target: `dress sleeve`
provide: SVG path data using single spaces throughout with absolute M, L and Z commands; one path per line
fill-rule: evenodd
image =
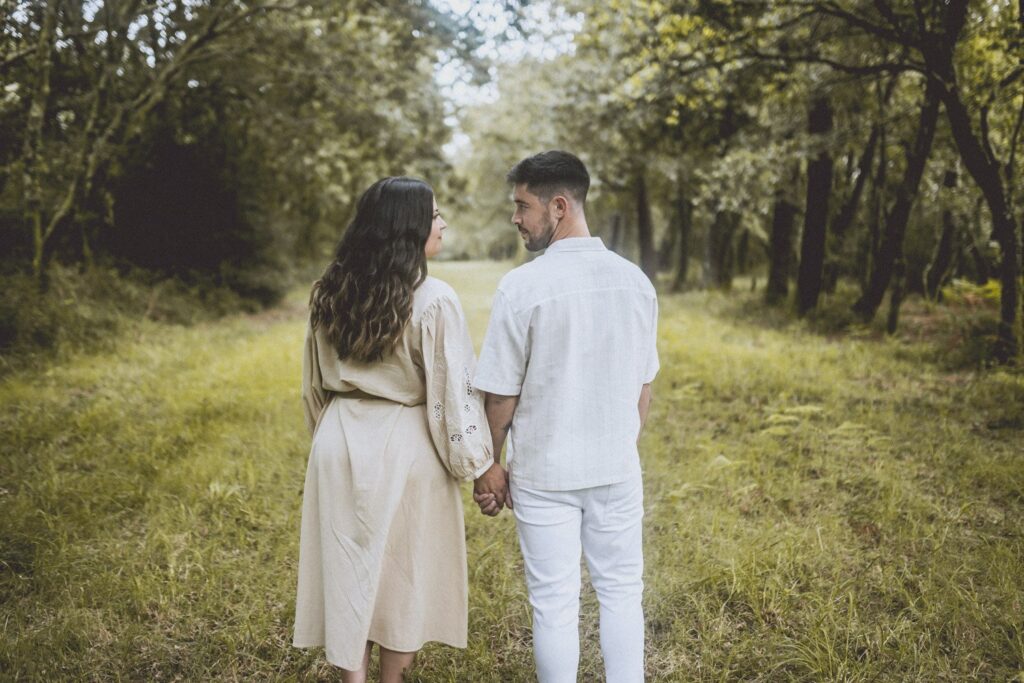
M 458 300 L 445 295 L 436 301 L 424 312 L 421 324 L 429 430 L 436 449 L 445 467 L 453 477 L 466 480 L 477 478 L 493 465 L 493 448 L 488 425 L 484 414 L 482 397 L 474 388 L 471 381 L 474 363 L 473 347 L 466 322 Z
M 326 401 L 327 395 L 323 389 L 321 368 L 319 364 L 318 345 L 312 326 L 308 326 L 304 347 L 301 391 L 306 425 L 311 435 L 313 434 Z

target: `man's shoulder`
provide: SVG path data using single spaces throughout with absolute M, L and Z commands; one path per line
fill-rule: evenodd
M 522 264 L 509 271 L 500 279 L 497 290 L 508 298 L 512 299 L 521 296 L 536 282 L 538 278 L 543 276 L 543 270 L 541 261 L 542 257 L 538 257 L 533 260 Z
M 646 294 L 654 297 L 654 287 L 647 275 L 640 266 L 627 258 L 617 254 L 609 249 L 608 252 L 609 258 L 632 282 L 636 284 L 637 288 Z
M 596 288 L 631 289 L 646 297 L 656 298 L 656 291 L 650 280 L 640 267 L 611 250 L 604 250 L 595 259 L 592 251 L 586 259 L 558 260 L 546 260 L 544 255 L 521 265 L 508 272 L 501 278 L 497 290 L 516 310 L 528 308 L 540 301 L 552 299 L 555 293 L 570 296 L 575 292 L 592 291 Z
M 602 254 L 602 260 L 598 266 L 601 270 L 603 279 L 610 281 L 616 280 L 621 283 L 625 282 L 631 284 L 639 291 L 649 296 L 656 296 L 656 292 L 652 282 L 639 266 L 617 253 L 609 249 Z

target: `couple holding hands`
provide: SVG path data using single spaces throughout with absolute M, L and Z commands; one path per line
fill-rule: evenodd
M 457 294 L 448 284 L 427 275 L 426 261 L 440 251 L 446 225 L 428 184 L 405 176 L 378 181 L 365 192 L 328 268 L 313 287 L 303 366 L 303 400 L 312 443 L 304 489 L 294 641 L 296 647 L 325 646 L 328 661 L 341 669 L 343 682 L 365 681 L 372 647 L 379 645 L 381 681 L 401 681 L 425 641 L 466 647 L 468 603 L 467 560 L 459 480 L 474 480 L 474 499 L 484 514 L 496 515 L 507 506 L 515 517 L 533 615 L 533 644 L 537 678 L 543 683 L 575 683 L 579 657 L 578 622 L 582 552 L 599 600 L 601 649 L 609 683 L 643 681 L 642 542 L 643 497 L 637 442 L 650 405 L 650 385 L 659 367 L 656 347 L 657 303 L 654 287 L 639 268 L 610 251 L 588 229 L 584 209 L 590 178 L 582 161 L 567 152 L 550 151 L 521 160 L 508 174 L 515 205 L 512 220 L 530 250 L 546 253 L 504 275 L 497 290 L 478 363 Z M 507 439 L 506 471 L 499 457 Z

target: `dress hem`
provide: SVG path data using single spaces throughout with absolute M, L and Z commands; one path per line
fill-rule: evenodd
M 389 650 L 406 653 L 411 652 L 417 652 L 423 648 L 427 643 L 436 643 L 459 649 L 465 649 L 468 644 L 464 641 L 460 644 L 441 639 L 434 639 L 428 638 L 422 641 L 418 646 L 411 647 L 399 647 L 386 644 L 368 637 L 368 641 L 372 642 Z M 318 642 L 300 643 L 296 638 L 292 643 L 293 647 L 304 649 L 325 646 L 323 642 Z M 360 669 L 349 668 L 333 660 L 325 654 L 325 659 L 331 665 L 347 671 L 356 671 Z

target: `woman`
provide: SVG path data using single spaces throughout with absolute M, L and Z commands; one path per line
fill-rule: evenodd
M 448 284 L 427 275 L 426 259 L 439 253 L 445 227 L 430 188 L 424 181 L 401 177 L 378 180 L 359 200 L 356 216 L 338 245 L 333 261 L 313 287 L 303 369 L 303 395 L 307 424 L 313 436 L 304 490 L 294 646 L 325 646 L 328 662 L 343 669 L 343 682 L 365 681 L 372 644 L 380 645 L 381 681 L 399 681 L 426 640 L 465 648 L 467 637 L 467 576 L 462 503 L 457 479 L 475 479 L 493 466 L 491 439 L 481 402 L 470 381 L 474 363 L 473 348 L 457 296 Z

